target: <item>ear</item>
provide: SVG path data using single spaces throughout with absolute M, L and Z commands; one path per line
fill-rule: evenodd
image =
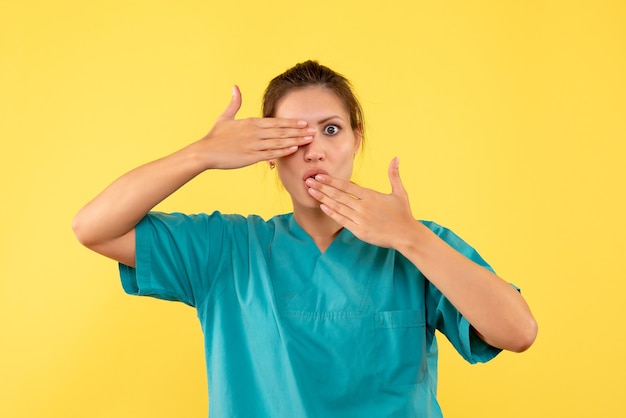
M 362 127 L 360 123 L 357 128 L 353 130 L 355 137 L 354 151 L 354 155 L 356 155 L 360 149 L 362 144 Z

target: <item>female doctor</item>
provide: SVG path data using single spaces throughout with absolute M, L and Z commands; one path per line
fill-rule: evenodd
M 326 67 L 309 60 L 272 79 L 264 95 L 263 118 L 235 119 L 241 103 L 241 92 L 234 86 L 231 102 L 205 137 L 167 156 L 134 169 L 111 184 L 78 213 L 72 226 L 81 244 L 119 262 L 123 287 L 127 293 L 180 301 L 196 308 L 204 332 L 210 403 L 210 417 L 442 417 L 436 398 L 437 348 L 435 330 L 442 332 L 469 363 L 488 361 L 502 350 L 525 351 L 535 339 L 538 325 L 517 289 L 497 276 L 475 250 L 449 230 L 432 222 L 415 221 L 399 173 L 399 158 L 392 159 L 388 172 L 392 193 L 384 194 L 350 183 L 354 160 L 363 142 L 363 113 L 347 79 Z M 205 170 L 242 168 L 264 160 L 276 170 L 293 203 L 293 212 L 264 220 L 257 216 L 224 215 L 218 212 L 191 215 L 150 212 L 153 207 Z

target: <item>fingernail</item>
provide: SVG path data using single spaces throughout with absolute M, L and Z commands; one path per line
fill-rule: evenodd
M 315 176 L 315 180 L 320 181 L 324 181 L 325 179 L 325 177 L 323 175 L 319 174 Z
M 302 138 L 305 140 L 313 140 L 313 136 L 306 136 Z
M 308 128 L 306 131 L 309 133 L 315 133 L 317 130 L 314 128 Z
M 308 185 L 311 186 L 312 186 L 316 183 L 315 182 L 313 179 L 309 178 L 304 182 Z
M 299 126 L 303 126 L 301 127 L 307 126 L 307 122 L 302 120 L 298 121 L 297 124 Z

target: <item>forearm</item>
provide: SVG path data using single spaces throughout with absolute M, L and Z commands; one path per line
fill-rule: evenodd
M 160 159 L 141 166 L 127 173 L 116 180 L 79 211 L 74 220 L 73 225 L 74 232 L 81 243 L 88 247 L 92 247 L 104 242 L 110 241 L 122 236 L 132 230 L 137 224 L 151 209 L 200 173 L 206 168 L 195 149 L 195 143 L 181 150 Z
M 451 247 L 421 223 L 415 222 L 414 227 L 409 229 L 399 242 L 397 249 L 418 267 L 428 280 L 441 291 L 471 324 L 483 340 L 496 347 L 517 352 L 523 351 L 531 345 L 536 335 L 537 326 L 528 306 L 516 289 L 490 271 L 468 259 Z

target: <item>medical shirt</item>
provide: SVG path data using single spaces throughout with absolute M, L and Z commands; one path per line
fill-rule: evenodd
M 123 288 L 127 293 L 183 302 L 196 308 L 204 335 L 209 391 L 209 417 L 214 418 L 256 417 L 287 418 L 441 417 L 441 411 L 436 399 L 437 375 L 437 346 L 434 330 L 440 330 L 464 358 L 471 363 L 488 361 L 500 351 L 477 337 L 468 322 L 410 261 L 397 251 L 368 244 L 358 239 L 348 229 L 343 229 L 323 254 L 290 214 L 280 215 L 266 221 L 257 216 L 224 215 L 219 213 L 193 215 L 153 213 L 147 215 L 136 228 L 136 268 L 120 265 Z M 432 222 L 422 222 L 450 245 L 477 263 L 491 269 L 474 250 L 451 231 Z

